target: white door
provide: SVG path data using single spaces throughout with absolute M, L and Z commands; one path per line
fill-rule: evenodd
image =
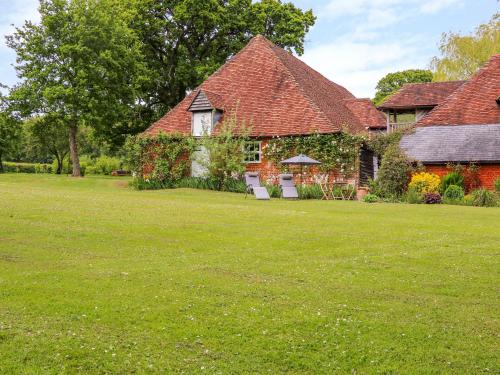
M 208 152 L 204 146 L 200 146 L 193 154 L 193 159 L 191 165 L 191 177 L 206 177 L 208 174 L 208 170 L 206 166 L 209 157 Z

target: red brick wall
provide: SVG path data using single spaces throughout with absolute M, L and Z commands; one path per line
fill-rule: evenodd
M 491 190 L 495 189 L 494 188 L 494 183 L 495 179 L 500 179 L 500 163 L 498 164 L 480 164 L 478 172 L 481 186 Z M 447 168 L 446 165 L 427 165 L 426 168 L 427 171 L 434 173 L 442 177 L 450 172 L 450 169 Z
M 246 169 L 249 172 L 259 172 L 261 181 L 262 183 L 273 184 L 278 184 L 278 176 L 281 172 L 278 167 L 268 160 L 262 154 L 260 163 L 248 163 Z M 303 167 L 303 182 L 308 184 L 315 183 L 314 176 L 319 173 L 316 167 Z M 296 184 L 300 183 L 300 166 L 291 166 L 290 170 L 294 173 L 295 177 L 294 179 Z M 330 173 L 329 180 L 333 181 L 338 178 L 338 174 L 334 173 Z M 347 179 L 348 184 L 357 185 L 357 178 Z M 262 151 L 268 143 L 268 139 L 262 139 Z

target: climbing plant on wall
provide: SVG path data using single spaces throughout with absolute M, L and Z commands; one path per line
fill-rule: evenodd
M 196 147 L 196 143 L 193 137 L 179 133 L 175 134 L 161 133 L 155 136 L 140 136 L 130 137 L 126 142 L 127 158 L 128 165 L 135 177 L 134 183 L 137 188 L 161 188 L 170 187 L 188 173 L 191 163 L 190 157 Z
M 267 145 L 263 148 L 264 156 L 275 165 L 280 166 L 280 161 L 299 154 L 305 154 L 323 163 L 318 167 L 321 172 L 339 171 L 343 176 L 349 176 L 356 171 L 356 164 L 361 146 L 366 139 L 364 136 L 341 132 L 333 134 L 316 134 L 297 137 L 298 136 L 275 137 L 270 140 Z

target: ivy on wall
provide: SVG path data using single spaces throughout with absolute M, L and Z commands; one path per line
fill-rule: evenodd
M 323 163 L 317 168 L 324 173 L 336 170 L 346 177 L 352 175 L 355 171 L 361 145 L 367 139 L 363 136 L 341 132 L 333 134 L 316 134 L 305 136 L 297 136 L 273 137 L 263 149 L 264 156 L 270 161 L 284 171 L 288 167 L 280 165 L 280 161 L 294 156 L 300 154 L 304 154 Z
M 178 133 L 171 134 L 161 133 L 155 136 L 140 136 L 130 137 L 127 141 L 126 145 L 127 155 L 127 161 L 132 172 L 136 178 L 136 183 L 143 186 L 136 186 L 139 188 L 161 188 L 170 187 L 182 178 L 186 176 L 189 171 L 191 163 L 191 156 L 195 149 L 197 144 L 194 138 L 190 136 Z

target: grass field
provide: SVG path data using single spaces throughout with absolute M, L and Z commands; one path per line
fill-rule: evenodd
M 466 207 L 312 201 L 281 201 L 259 202 L 236 194 L 189 190 L 142 192 L 128 190 L 125 180 L 106 178 L 75 179 L 45 175 L 0 175 L 0 374 L 120 373 L 270 373 L 341 373 L 446 374 L 499 373 L 500 209 Z

